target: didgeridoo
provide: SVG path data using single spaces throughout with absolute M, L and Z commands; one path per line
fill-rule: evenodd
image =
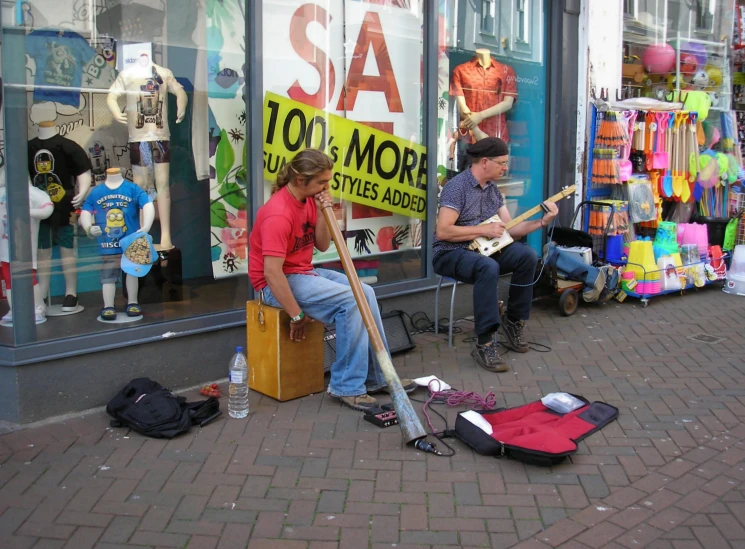
M 376 324 L 350 256 L 344 239 L 338 226 L 331 205 L 325 205 L 322 209 L 326 222 L 329 228 L 344 270 L 347 276 L 357 304 L 368 333 L 369 339 L 388 386 L 398 418 L 402 433 L 407 443 L 415 442 L 425 438 L 426 433 L 404 389 L 392 363 Z M 426 451 L 434 451 L 421 447 Z

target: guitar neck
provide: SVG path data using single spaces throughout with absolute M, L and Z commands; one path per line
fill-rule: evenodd
M 520 223 L 530 218 L 543 210 L 542 206 L 540 204 L 523 213 L 506 224 L 505 229 L 508 231 Z M 568 196 L 574 192 L 576 187 L 573 185 L 565 189 L 549 198 L 545 201 L 554 203 Z

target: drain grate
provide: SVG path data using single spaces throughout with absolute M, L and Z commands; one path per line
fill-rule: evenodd
M 709 344 L 716 344 L 721 342 L 725 340 L 725 337 L 715 336 L 703 333 L 699 333 L 687 337 L 687 339 L 693 340 L 699 342 Z

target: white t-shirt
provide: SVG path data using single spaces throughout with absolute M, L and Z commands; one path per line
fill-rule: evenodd
M 33 269 L 37 268 L 38 234 L 41 219 L 45 219 L 51 216 L 54 209 L 54 205 L 48 194 L 41 190 L 29 185 L 29 203 L 31 214 L 30 220 L 31 230 L 32 257 Z M 2 223 L 2 234 L 0 238 L 0 261 L 5 262 L 9 262 L 9 228 L 7 210 L 7 202 L 6 187 L 3 185 L 0 189 L 0 223 Z
M 184 87 L 178 83 L 171 71 L 152 63 L 149 68 L 131 67 L 121 72 L 110 89 L 110 93 L 117 97 L 126 94 L 126 112 L 128 121 L 129 137 L 129 142 L 166 141 L 170 139 L 170 133 L 168 123 L 168 100 L 167 93 L 176 93 Z

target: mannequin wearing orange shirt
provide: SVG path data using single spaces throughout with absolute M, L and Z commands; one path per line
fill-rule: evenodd
M 509 133 L 507 127 L 505 113 L 512 108 L 517 98 L 516 75 L 512 68 L 493 59 L 488 49 L 478 49 L 472 59 L 456 67 L 453 71 L 450 94 L 455 97 L 458 105 L 461 119 L 459 126 L 461 132 L 472 131 L 478 127 L 488 136 L 501 138 L 504 142 L 509 142 Z M 477 139 L 472 134 L 472 142 Z

